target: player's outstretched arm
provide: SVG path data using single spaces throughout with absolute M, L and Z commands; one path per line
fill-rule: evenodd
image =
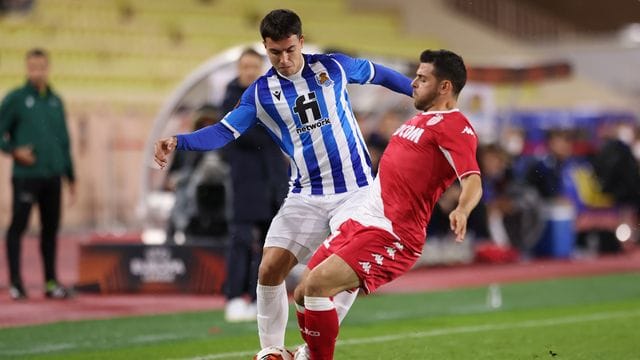
M 458 200 L 458 206 L 449 214 L 450 223 L 450 227 L 456 236 L 456 242 L 462 242 L 466 234 L 467 220 L 470 213 L 478 203 L 482 195 L 481 177 L 477 174 L 472 174 L 465 177 L 461 180 L 461 186 L 462 190 Z
M 371 83 L 383 86 L 395 92 L 401 93 L 411 97 L 413 94 L 413 90 L 411 84 L 411 79 L 404 75 L 394 70 L 379 64 L 373 63 L 375 74 L 371 82 Z

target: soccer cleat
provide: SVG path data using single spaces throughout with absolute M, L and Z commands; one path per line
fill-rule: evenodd
M 48 281 L 46 287 L 45 293 L 45 297 L 52 299 L 68 299 L 74 296 L 73 295 L 72 291 L 64 287 L 55 281 Z
M 263 349 L 254 356 L 253 360 L 292 360 L 294 355 L 290 351 L 283 347 L 277 346 L 270 346 Z
M 305 345 L 302 345 L 297 348 L 293 358 L 293 360 L 310 360 L 311 358 L 307 344 L 303 344 Z
M 27 298 L 27 295 L 25 291 L 23 286 L 20 284 L 16 284 L 14 285 L 12 284 L 9 289 L 9 291 L 10 297 L 14 300 L 23 300 Z

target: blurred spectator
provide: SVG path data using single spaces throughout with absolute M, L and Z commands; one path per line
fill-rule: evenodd
M 399 127 L 403 123 L 402 119 L 397 111 L 392 110 L 384 113 L 378 123 L 377 127 L 366 136 L 366 143 L 370 153 L 372 170 L 375 175 L 377 173 L 378 165 L 380 158 L 390 139 L 393 134 Z
M 537 190 L 543 201 L 543 217 L 546 224 L 541 237 L 533 249 L 537 256 L 547 256 L 569 258 L 572 254 L 576 238 L 575 228 L 576 212 L 580 200 L 576 197 L 576 184 L 573 178 L 573 172 L 580 167 L 578 159 L 573 154 L 573 134 L 571 130 L 563 129 L 550 129 L 546 135 L 546 148 L 548 153 L 538 159 L 534 160 L 526 175 L 526 181 Z
M 605 135 L 604 143 L 597 152 L 593 160 L 594 169 L 603 191 L 612 195 L 617 205 L 629 206 L 637 209 L 640 204 L 640 169 L 634 155 L 632 147 L 635 141 L 635 130 L 631 124 L 625 123 L 621 123 L 614 126 L 611 133 Z
M 546 144 L 548 153 L 539 158 L 533 162 L 527 171 L 526 176 L 526 180 L 530 185 L 534 186 L 541 196 L 547 200 L 561 200 L 567 196 L 563 182 L 564 172 L 573 159 L 573 140 L 571 131 L 563 129 L 552 129 L 547 134 L 547 139 Z
M 459 183 L 454 183 L 441 195 L 433 210 L 432 216 L 429 222 L 427 232 L 428 238 L 432 237 L 441 237 L 450 235 L 449 213 L 458 206 L 458 200 L 461 190 Z M 486 208 L 481 201 L 471 212 L 467 221 L 467 227 L 468 233 L 473 239 L 481 241 L 489 238 L 489 232 L 487 226 L 487 219 Z
M 7 94 L 0 107 L 0 149 L 12 155 L 14 162 L 12 179 L 13 195 L 12 219 L 7 235 L 7 251 L 10 279 L 10 295 L 15 300 L 27 298 L 20 273 L 21 239 L 27 227 L 32 205 L 37 204 L 40 212 L 41 232 L 40 248 L 44 264 L 44 274 L 46 283 L 45 294 L 47 298 L 67 298 L 71 293 L 57 281 L 56 269 L 57 236 L 61 214 L 61 178 L 65 177 L 68 181 L 71 198 L 71 203 L 75 202 L 75 180 L 64 106 L 62 100 L 53 90 L 48 82 L 49 60 L 47 53 L 41 49 L 31 49 L 26 56 L 27 83 Z
M 184 243 L 188 236 L 194 238 L 198 236 L 208 237 L 225 235 L 227 231 L 226 201 L 226 193 L 228 173 L 227 165 L 222 160 L 218 152 L 214 151 L 206 153 L 187 151 L 181 151 L 176 153 L 170 166 L 165 189 L 175 192 L 175 203 L 171 211 L 167 227 L 167 242 Z M 196 111 L 193 126 L 193 131 L 217 123 L 221 118 L 221 112 L 217 107 L 210 105 L 204 105 Z
M 0 0 L 0 15 L 10 12 L 19 12 L 26 13 L 32 9 L 35 1 L 33 0 Z
M 232 208 L 230 222 L 230 236 L 227 252 L 227 278 L 225 288 L 227 303 L 225 311 L 225 319 L 230 322 L 245 321 L 255 321 L 257 313 L 256 300 L 256 292 L 258 273 L 265 237 L 271 221 L 277 212 L 288 190 L 287 168 L 285 159 L 279 147 L 272 139 L 263 126 L 256 125 L 224 148 L 224 155 L 231 169 L 232 189 Z M 238 76 L 228 84 L 222 106 L 225 113 L 233 109 L 247 87 L 262 74 L 263 58 L 252 49 L 247 49 L 241 55 L 238 61 Z
M 506 151 L 498 145 L 494 144 L 480 146 L 478 153 L 479 163 L 483 177 L 483 201 L 487 208 L 489 232 L 495 243 L 503 247 L 512 247 L 516 249 L 526 257 L 538 240 L 544 228 L 544 222 L 541 211 L 541 200 L 535 189 L 514 178 L 510 164 L 510 158 Z

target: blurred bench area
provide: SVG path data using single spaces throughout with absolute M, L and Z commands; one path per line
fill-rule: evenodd
M 420 52 L 427 48 L 447 48 L 462 54 L 469 67 L 469 79 L 458 104 L 476 128 L 481 144 L 478 154 L 485 184 L 483 203 L 473 215 L 468 242 L 460 247 L 448 240 L 447 213 L 454 207 L 455 187 L 442 197 L 429 228 L 429 242 L 419 265 L 520 261 L 539 257 L 582 258 L 622 252 L 638 244 L 638 210 L 640 206 L 640 72 L 636 71 L 640 55 L 640 25 L 631 14 L 640 14 L 640 1 L 610 0 L 605 6 L 597 2 L 489 0 L 459 1 L 435 0 L 329 0 L 320 2 L 287 0 L 0 0 L 0 97 L 24 81 L 24 53 L 37 45 L 50 51 L 52 83 L 66 101 L 78 183 L 78 203 L 64 211 L 63 233 L 90 234 L 85 245 L 107 243 L 122 233 L 169 249 L 181 244 L 215 246 L 225 242 L 229 185 L 225 179 L 196 186 L 198 212 L 175 243 L 165 244 L 167 223 L 176 195 L 167 185 L 167 173 L 154 168 L 151 159 L 153 141 L 162 136 L 190 130 L 196 113 L 204 104 L 220 105 L 225 84 L 236 75 L 234 63 L 244 46 L 252 46 L 263 55 L 257 22 L 271 8 L 290 7 L 302 17 L 307 51 L 338 51 L 384 63 L 412 77 Z M 373 86 L 353 88 L 352 101 L 375 163 L 392 132 L 414 112 L 412 101 Z M 0 158 L 0 228 L 4 234 L 10 219 L 10 161 L 5 155 Z M 224 165 L 213 155 L 205 162 L 218 174 L 224 174 Z M 147 262 L 173 255 L 139 252 Z

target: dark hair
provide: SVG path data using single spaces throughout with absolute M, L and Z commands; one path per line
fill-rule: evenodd
M 257 57 L 262 58 L 262 54 L 261 56 L 257 51 L 250 47 L 248 47 L 243 50 L 238 59 L 243 58 L 243 57 L 248 55 Z
M 220 108 L 212 104 L 203 104 L 196 110 L 194 118 L 194 129 L 197 130 L 209 125 L 214 124 L 221 120 L 222 116 Z
M 424 50 L 420 56 L 420 61 L 423 63 L 431 63 L 434 67 L 434 76 L 439 80 L 450 80 L 453 86 L 453 92 L 457 96 L 465 85 L 467 77 L 466 67 L 462 58 L 458 55 L 450 51 L 441 49 L 442 50 Z
M 34 57 L 42 57 L 46 59 L 48 59 L 48 56 L 47 51 L 41 48 L 31 48 L 26 54 L 25 58 L 28 59 Z
M 299 16 L 293 11 L 286 9 L 276 9 L 268 13 L 262 20 L 260 26 L 260 32 L 263 40 L 270 38 L 274 41 L 285 39 L 293 35 L 297 35 L 300 39 L 302 35 L 302 25 Z

